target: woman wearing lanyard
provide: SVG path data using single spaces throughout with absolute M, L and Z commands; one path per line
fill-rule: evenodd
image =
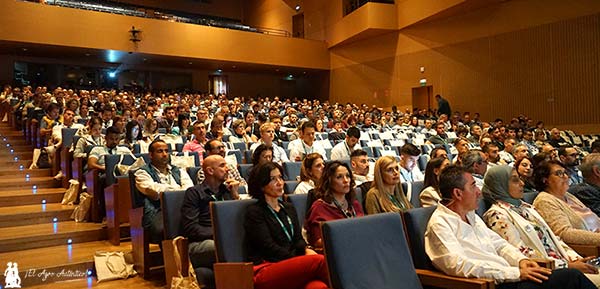
M 390 156 L 383 156 L 375 162 L 374 175 L 374 180 L 371 189 L 367 192 L 365 200 L 365 207 L 367 214 L 374 214 L 386 212 L 401 212 L 412 208 L 402 189 L 400 182 L 400 171 L 399 166 L 395 158 Z
M 318 248 L 322 248 L 321 232 L 319 223 L 326 221 L 347 218 L 351 218 L 364 215 L 361 205 L 355 198 L 354 186 L 355 186 L 351 171 L 347 164 L 337 161 L 332 161 L 327 164 L 323 170 L 323 174 L 315 190 L 315 195 L 317 199 L 312 205 L 308 212 L 305 227 L 307 231 L 309 243 Z
M 278 199 L 283 195 L 283 169 L 278 163 L 268 162 L 252 170 L 248 184 L 250 195 L 259 201 L 247 208 L 244 226 L 246 237 L 245 241 L 249 260 L 254 263 L 254 285 L 256 289 L 267 288 L 328 288 L 328 276 L 324 257 L 308 247 L 302 237 L 296 212 L 292 204 L 282 202 Z

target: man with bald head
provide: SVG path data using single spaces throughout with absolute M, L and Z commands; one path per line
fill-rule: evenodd
M 239 199 L 238 191 L 240 183 L 233 179 L 227 179 L 229 167 L 223 157 L 219 155 L 210 155 L 205 158 L 202 165 L 204 173 L 204 180 L 195 186 L 186 190 L 184 199 L 181 210 L 183 235 L 189 239 L 189 255 L 194 269 L 201 268 L 212 269 L 212 266 L 215 261 L 215 251 L 212 226 L 209 206 L 210 202 L 226 200 Z M 207 288 L 214 288 L 214 280 L 210 279 L 211 274 L 203 274 L 206 270 L 199 270 L 199 278 Z

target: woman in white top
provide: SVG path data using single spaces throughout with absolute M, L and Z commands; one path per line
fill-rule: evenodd
M 86 158 L 89 151 L 85 148 L 96 146 L 101 146 L 105 144 L 105 139 L 101 132 L 102 128 L 102 119 L 98 117 L 93 117 L 88 121 L 88 125 L 86 128 L 79 131 L 81 133 L 81 137 L 75 145 L 73 152 L 73 156 L 76 158 Z
M 439 191 L 439 176 L 442 170 L 447 167 L 450 163 L 448 159 L 444 157 L 438 157 L 430 160 L 427 164 L 425 171 L 424 185 L 425 189 L 421 192 L 419 197 L 422 207 L 428 207 L 437 205 L 441 198 Z
M 323 172 L 324 164 L 324 159 L 320 154 L 316 153 L 309 153 L 305 158 L 302 163 L 300 177 L 300 182 L 296 188 L 293 194 L 307 194 L 309 190 L 313 189 L 318 181 L 321 177 Z

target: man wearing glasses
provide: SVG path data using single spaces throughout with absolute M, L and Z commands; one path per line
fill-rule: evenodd
M 205 153 L 206 158 L 213 155 L 218 155 L 225 159 L 225 146 L 220 140 L 216 139 L 210 139 L 204 146 Z M 247 185 L 246 181 L 241 176 L 235 165 L 227 163 L 228 168 L 227 177 L 228 182 L 237 181 L 240 187 L 242 186 L 246 187 Z M 201 170 L 198 170 L 197 179 L 197 183 L 202 183 L 205 178 L 205 173 L 202 168 Z
M 583 178 L 582 173 L 578 170 L 579 161 L 579 153 L 574 147 L 569 146 L 565 147 L 562 147 L 558 149 L 559 160 L 565 165 L 567 173 L 569 177 L 569 186 L 575 185 L 583 182 Z

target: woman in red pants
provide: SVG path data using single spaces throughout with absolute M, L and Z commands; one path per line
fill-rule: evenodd
M 270 162 L 261 165 L 251 171 L 248 184 L 250 195 L 259 201 L 247 208 L 245 223 L 247 253 L 249 260 L 254 263 L 254 283 L 256 289 L 269 288 L 311 289 L 328 288 L 328 276 L 324 257 L 307 246 L 305 241 L 302 237 L 297 215 L 293 206 L 289 203 L 282 202 L 280 198 L 283 194 L 283 188 L 284 184 L 282 167 L 276 163 Z

